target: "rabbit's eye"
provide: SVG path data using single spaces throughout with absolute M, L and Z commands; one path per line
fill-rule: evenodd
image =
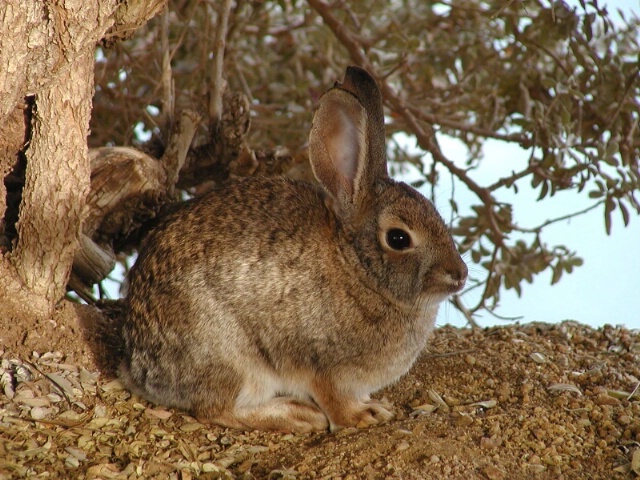
M 386 234 L 386 239 L 388 246 L 394 250 L 404 250 L 410 247 L 412 242 L 411 237 L 409 233 L 403 230 L 398 228 L 390 229 Z

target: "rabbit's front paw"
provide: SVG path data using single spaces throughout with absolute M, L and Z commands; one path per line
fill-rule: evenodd
M 363 408 L 355 417 L 357 421 L 355 426 L 358 428 L 364 428 L 391 420 L 395 416 L 392 404 L 385 398 L 378 400 L 370 400 L 363 403 Z
M 335 431 L 345 427 L 353 427 L 362 428 L 388 421 L 394 417 L 393 406 L 386 398 L 379 400 L 369 399 L 363 400 L 361 395 L 354 394 L 345 388 L 338 387 L 330 379 L 319 377 L 313 382 L 314 392 L 314 399 L 327 416 L 329 420 L 331 431 Z
M 346 427 L 365 428 L 385 422 L 394 418 L 393 407 L 387 400 L 370 400 L 365 402 L 356 401 L 352 402 L 347 409 L 341 410 L 333 410 L 330 423 L 330 430 L 334 432 Z

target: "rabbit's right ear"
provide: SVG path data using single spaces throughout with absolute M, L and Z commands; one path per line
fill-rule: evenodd
M 322 96 L 319 107 L 314 117 L 309 139 L 309 158 L 315 176 L 337 203 L 343 214 L 357 214 L 362 212 L 361 208 L 367 205 L 367 197 L 373 192 L 373 185 L 378 179 L 387 177 L 383 108 L 380 93 L 372 77 L 365 71 L 356 67 L 349 67 L 343 84 L 338 84 Z

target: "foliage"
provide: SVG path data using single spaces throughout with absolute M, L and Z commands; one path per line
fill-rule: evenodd
M 594 0 L 572 7 L 561 1 L 452 0 L 336 1 L 330 5 L 320 0 L 237 0 L 230 11 L 223 70 L 230 91 L 243 92 L 251 106 L 251 147 L 261 150 L 282 145 L 297 153 L 304 149 L 314 106 L 321 93 L 341 76 L 346 65 L 357 63 L 370 70 L 379 81 L 388 111 L 388 135 L 396 140 L 399 132 L 416 139 L 418 149 L 398 141 L 388 150 L 392 161 L 417 167 L 424 183 L 440 190 L 453 178 L 476 196 L 478 203 L 459 211 L 456 192 L 451 192 L 452 230 L 461 250 L 477 265 L 468 289 L 482 289 L 481 301 L 467 309 L 458 304 L 469 317 L 476 311 L 497 306 L 502 288 L 522 291 L 523 281 L 531 282 L 540 273 L 551 270 L 553 284 L 583 262 L 568 246 L 547 246 L 543 232 L 549 224 L 595 209 L 603 210 L 606 231 L 610 233 L 614 211 L 619 211 L 625 225 L 640 211 L 639 131 L 640 66 L 637 16 L 612 23 L 613 15 Z M 98 50 L 91 146 L 136 144 L 151 151 L 166 138 L 166 120 L 183 108 L 195 109 L 208 119 L 213 63 L 223 53 L 216 47 L 215 32 L 219 16 L 214 1 L 174 0 L 166 14 L 153 20 L 129 41 Z M 567 190 L 590 200 L 589 208 L 524 228 L 505 198 L 510 190 L 517 193 L 524 184 L 531 184 L 541 200 Z M 505 157 L 505 176 L 491 183 L 480 183 L 475 174 L 483 161 L 483 145 L 490 139 L 517 145 L 529 154 L 525 166 Z M 442 134 L 458 139 L 468 148 L 467 159 L 452 159 L 438 145 Z M 137 135 L 143 126 L 154 138 L 144 146 Z M 212 178 L 213 172 L 201 171 L 200 181 Z M 203 129 L 194 144 L 207 135 Z

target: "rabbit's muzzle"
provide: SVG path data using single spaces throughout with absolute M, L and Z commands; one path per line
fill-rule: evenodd
M 454 269 L 448 273 L 450 279 L 451 289 L 451 294 L 460 292 L 463 288 L 465 286 L 468 274 L 468 268 L 464 261 L 460 258 L 456 265 Z
M 456 250 L 455 254 L 442 263 L 436 271 L 437 273 L 430 279 L 426 279 L 427 288 L 429 288 L 431 282 L 433 282 L 432 286 L 448 294 L 454 294 L 460 292 L 465 286 L 468 274 L 468 270 L 467 266 Z

